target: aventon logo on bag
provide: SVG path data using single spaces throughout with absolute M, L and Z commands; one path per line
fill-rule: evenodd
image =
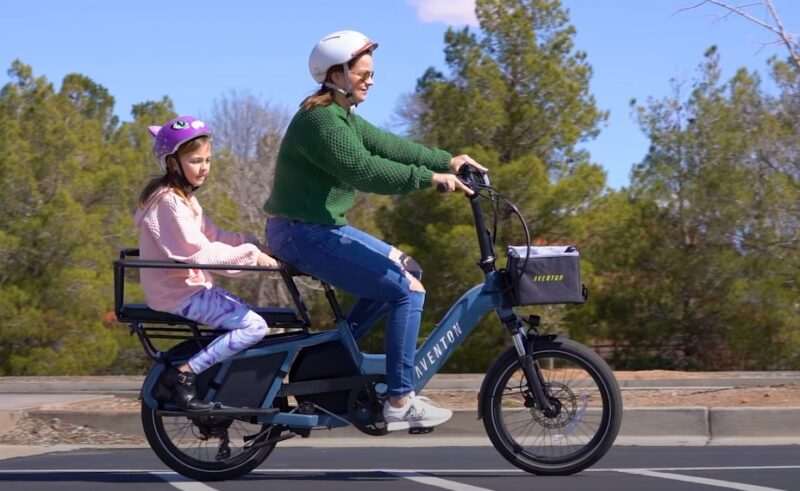
M 564 274 L 550 274 L 548 275 L 536 275 L 532 276 L 532 281 L 537 282 L 557 282 L 564 281 Z

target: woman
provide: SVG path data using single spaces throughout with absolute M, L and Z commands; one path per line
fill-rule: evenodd
M 467 155 L 453 156 L 442 150 L 428 148 L 379 129 L 354 113 L 355 107 L 366 100 L 374 75 L 372 54 L 379 45 L 356 31 L 339 31 L 324 37 L 312 50 L 309 60 L 310 75 L 321 85 L 318 91 L 305 99 L 287 129 L 278 154 L 273 192 L 263 207 L 272 217 L 268 220 L 266 232 L 269 249 L 281 260 L 334 286 L 371 301 L 389 305 L 386 330 L 386 373 L 389 396 L 382 411 L 389 431 L 418 427 L 431 427 L 447 421 L 452 415 L 452 411 L 434 406 L 426 398 L 415 396 L 413 363 L 425 292 L 420 280 L 421 270 L 412 259 L 390 245 L 347 224 L 346 214 L 353 206 L 357 191 L 394 195 L 432 187 L 448 192 L 459 190 L 472 195 L 471 190 L 447 171 L 456 172 L 465 162 L 484 169 Z M 351 321 L 368 303 L 362 299 L 351 314 Z

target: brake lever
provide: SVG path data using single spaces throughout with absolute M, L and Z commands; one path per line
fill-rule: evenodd
M 488 178 L 488 173 L 477 168 L 466 162 L 459 170 L 459 178 L 463 181 L 468 181 L 474 186 L 470 186 L 474 191 L 478 191 L 473 187 L 481 187 L 492 188 Z

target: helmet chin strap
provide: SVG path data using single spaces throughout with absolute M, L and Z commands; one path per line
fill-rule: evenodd
M 193 186 L 188 180 L 185 175 L 179 156 L 175 153 L 174 157 L 177 164 L 178 171 L 180 176 L 180 181 L 179 183 L 184 190 L 188 193 L 193 193 L 201 187 L 199 186 Z
M 349 112 L 353 114 L 358 103 L 353 96 L 352 91 L 352 87 L 349 80 L 349 71 L 347 63 L 342 64 L 345 84 L 344 90 L 340 87 L 332 82 L 325 82 L 323 85 L 339 93 L 344 96 L 350 104 Z

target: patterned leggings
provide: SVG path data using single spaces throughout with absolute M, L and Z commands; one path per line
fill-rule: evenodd
M 200 373 L 215 364 L 258 342 L 266 335 L 268 328 L 266 321 L 260 316 L 251 310 L 246 303 L 229 292 L 221 288 L 214 286 L 210 289 L 204 289 L 193 295 L 188 299 L 173 313 L 194 321 L 217 328 L 225 329 L 229 331 L 216 339 L 204 349 L 192 357 L 188 363 L 194 373 Z

